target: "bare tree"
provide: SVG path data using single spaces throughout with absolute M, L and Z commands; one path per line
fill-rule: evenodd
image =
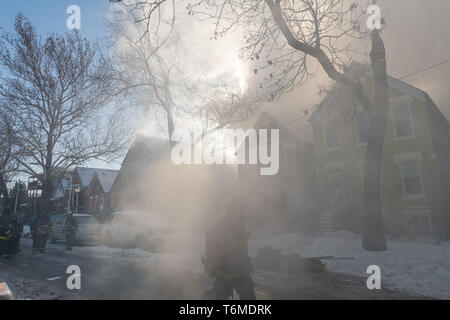
M 13 122 L 14 138 L 21 151 L 15 156 L 21 167 L 21 171 L 39 177 L 41 181 L 43 205 L 47 206 L 52 190 L 52 175 L 75 165 L 81 164 L 91 159 L 112 159 L 120 154 L 126 141 L 116 115 L 105 108 L 110 87 L 104 76 L 104 67 L 98 63 L 97 55 L 98 50 L 97 46 L 84 39 L 77 33 L 61 35 L 51 34 L 43 38 L 26 18 L 18 14 L 15 21 L 15 30 L 14 34 L 2 33 L 0 45 L 0 62 L 6 72 L 0 77 L 0 95 Z
M 180 118 L 180 122 L 192 120 L 202 123 L 202 137 L 215 130 L 222 128 L 228 124 L 247 119 L 251 112 L 255 108 L 255 104 L 250 102 L 250 95 L 235 92 L 222 84 L 218 84 L 209 79 L 205 80 L 200 76 L 186 71 L 187 59 L 180 48 L 183 32 L 173 29 L 174 17 L 170 14 L 169 28 L 162 28 L 163 14 L 158 12 L 158 17 L 154 23 L 138 24 L 148 15 L 146 11 L 147 7 L 143 3 L 133 5 L 125 3 L 125 7 L 132 9 L 115 12 L 109 18 L 110 40 L 111 44 L 109 57 L 105 59 L 108 63 L 110 72 L 110 78 L 114 84 L 114 89 L 111 94 L 124 99 L 123 108 L 129 110 L 130 104 L 138 104 L 134 108 L 141 111 L 164 114 L 165 124 L 163 130 L 167 132 L 170 144 L 172 145 L 172 135 L 176 126 L 175 121 L 176 117 Z
M 130 100 L 138 100 L 138 103 L 146 106 L 146 110 L 161 111 L 165 114 L 167 131 L 170 144 L 173 131 L 175 126 L 174 121 L 174 116 L 177 106 L 177 88 L 178 84 L 174 80 L 177 74 L 177 70 L 174 61 L 169 59 L 167 61 L 159 54 L 160 44 L 153 42 L 151 36 L 147 33 L 137 39 L 123 26 L 114 22 L 110 23 L 111 33 L 111 55 L 104 60 L 108 63 L 109 77 L 115 88 L 110 92 L 111 96 L 118 97 L 126 97 Z
M 259 77 L 262 90 L 272 99 L 276 98 L 300 83 L 306 82 L 315 72 L 310 63 L 310 59 L 321 67 L 332 80 L 348 89 L 368 115 L 370 124 L 367 149 L 365 155 L 363 248 L 374 251 L 386 250 L 382 218 L 381 195 L 381 158 L 388 105 L 388 86 L 387 82 L 385 48 L 378 28 L 368 32 L 372 47 L 369 55 L 373 79 L 371 88 L 365 88 L 359 79 L 368 75 L 348 74 L 345 69 L 352 57 L 346 39 L 364 38 L 365 34 L 361 32 L 359 17 L 364 15 L 364 10 L 360 10 L 358 4 L 342 0 L 208 0 L 188 1 L 187 10 L 192 14 L 212 19 L 216 27 L 213 37 L 217 39 L 229 32 L 238 28 L 243 32 L 246 44 L 242 49 L 242 57 L 263 62 L 254 71 Z M 167 0 L 153 1 L 137 1 L 148 8 L 144 21 L 148 22 L 154 18 L 153 13 L 165 5 L 175 11 L 175 2 Z
M 265 0 L 257 1 L 228 0 L 224 1 L 200 1 L 189 9 L 196 13 L 196 7 L 203 5 L 207 10 L 200 11 L 213 18 L 216 25 L 215 35 L 219 36 L 237 26 L 243 27 L 247 45 L 242 49 L 246 57 L 258 59 L 263 56 L 267 57 L 267 69 L 271 70 L 265 82 L 272 98 L 276 97 L 297 84 L 307 80 L 313 74 L 309 69 L 308 59 L 313 58 L 331 79 L 348 89 L 368 115 L 370 123 L 368 141 L 365 157 L 364 182 L 364 209 L 363 248 L 374 251 L 386 250 L 382 218 L 381 195 L 381 160 L 388 103 L 388 86 L 387 82 L 385 48 L 380 34 L 381 30 L 375 29 L 369 32 L 372 46 L 369 56 L 372 70 L 373 84 L 371 89 L 365 88 L 359 78 L 368 76 L 355 73 L 347 73 L 345 68 L 353 55 L 345 38 L 361 38 L 365 34 L 361 32 L 359 18 L 364 15 L 364 10 L 358 10 L 358 5 L 344 0 L 301 0 L 297 1 Z
M 15 153 L 17 149 L 14 142 L 14 135 L 11 120 L 6 112 L 6 108 L 2 104 L 0 111 L 0 196 L 3 200 L 5 204 L 8 199 L 8 195 L 7 182 L 10 181 L 17 169 L 17 163 L 14 158 Z
M 212 132 L 237 123 L 242 123 L 253 117 L 260 106 L 261 102 L 258 95 L 252 92 L 247 92 L 243 94 L 234 92 L 234 91 L 227 88 L 219 87 L 221 88 L 216 88 L 207 93 L 204 98 L 206 102 L 198 111 L 203 115 L 199 117 L 204 121 L 202 136 L 205 136 Z

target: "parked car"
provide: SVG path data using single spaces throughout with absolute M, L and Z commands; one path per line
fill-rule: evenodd
M 75 234 L 78 243 L 86 243 L 95 244 L 99 242 L 101 238 L 101 232 L 102 226 L 99 222 L 94 216 L 86 214 L 73 214 L 78 226 L 78 228 Z M 64 227 L 68 214 L 59 214 L 51 217 L 51 219 L 53 226 L 53 233 L 51 237 L 51 242 L 61 241 L 59 240 L 65 241 Z
M 109 223 L 104 224 L 102 231 L 102 237 L 105 244 L 109 246 L 116 246 L 138 248 L 150 251 L 157 251 L 161 249 L 166 239 L 171 236 L 176 229 L 175 225 L 171 223 L 163 217 L 153 212 L 145 212 L 123 211 L 121 212 L 115 212 L 111 214 L 111 218 Z

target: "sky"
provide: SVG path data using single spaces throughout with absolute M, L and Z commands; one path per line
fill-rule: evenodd
M 108 0 L 14 0 L 16 1 L 3 0 L 0 15 L 1 27 L 10 30 L 13 28 L 14 18 L 18 12 L 22 12 L 38 29 L 38 31 L 45 33 L 50 32 L 64 32 L 69 31 L 66 26 L 66 21 L 69 16 L 66 12 L 67 8 L 71 5 L 78 5 L 81 10 L 81 34 L 90 40 L 93 41 L 104 36 L 104 28 L 103 15 L 109 4 Z

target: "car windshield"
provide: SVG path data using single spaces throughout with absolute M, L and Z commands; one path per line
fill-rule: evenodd
M 83 224 L 97 224 L 98 222 L 95 217 L 91 216 L 79 216 L 75 217 L 75 221 L 76 220 L 78 225 Z

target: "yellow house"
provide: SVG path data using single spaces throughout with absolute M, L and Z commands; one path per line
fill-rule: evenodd
M 433 238 L 438 239 L 448 239 L 450 235 L 450 131 L 449 122 L 437 107 L 427 93 L 402 81 L 389 77 L 389 109 L 385 131 L 382 158 L 382 196 L 383 218 L 386 232 L 392 236 Z M 310 120 L 313 128 L 316 166 L 317 187 L 323 216 L 329 216 L 335 228 L 360 232 L 362 223 L 363 211 L 363 181 L 364 159 L 369 123 L 365 113 L 344 87 L 335 85 L 314 112 Z

